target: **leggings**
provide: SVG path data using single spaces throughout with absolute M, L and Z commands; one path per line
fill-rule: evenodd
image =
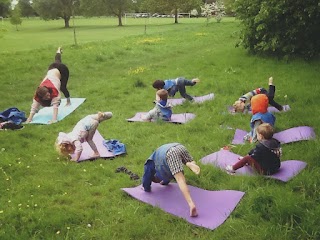
M 241 159 L 235 164 L 233 165 L 233 169 L 236 170 L 245 166 L 246 165 L 248 165 L 255 169 L 258 173 L 263 174 L 264 174 L 264 171 L 258 162 L 250 156 L 248 155 Z

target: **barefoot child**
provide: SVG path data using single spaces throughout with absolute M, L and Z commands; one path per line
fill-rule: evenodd
M 166 90 L 162 89 L 161 89 L 157 91 L 156 96 L 155 107 L 151 110 L 144 116 L 142 116 L 142 119 L 145 121 L 157 120 L 170 121 L 171 119 L 172 113 L 171 106 L 167 101 L 168 96 L 168 92 Z
M 38 112 L 40 105 L 44 107 L 53 106 L 53 113 L 52 120 L 49 121 L 49 123 L 53 123 L 57 121 L 58 110 L 61 100 L 61 96 L 60 91 L 62 91 L 67 99 L 67 105 L 71 104 L 70 100 L 70 96 L 69 92 L 67 88 L 67 84 L 69 77 L 69 70 L 67 66 L 61 62 L 61 57 L 62 51 L 60 47 L 59 47 L 56 53 L 55 58 L 55 62 L 50 65 L 47 73 L 45 77 L 36 91 L 33 100 L 29 116 L 26 122 L 29 123 L 31 122 L 36 112 Z
M 194 86 L 195 84 L 200 82 L 201 81 L 197 78 L 191 79 L 193 80 L 188 80 L 183 77 L 179 77 L 175 79 L 163 80 L 155 80 L 153 84 L 153 87 L 156 89 L 164 89 L 168 91 L 170 97 L 174 97 L 176 93 L 176 92 L 180 91 L 179 92 L 182 97 L 191 101 L 193 100 L 193 97 L 187 94 L 185 86 Z
M 89 115 L 79 121 L 70 133 L 66 133 L 60 132 L 58 137 L 56 141 L 56 148 L 60 155 L 67 156 L 71 154 L 75 153 L 75 157 L 70 160 L 73 161 L 78 161 L 80 157 L 83 150 L 82 145 L 83 142 L 87 141 L 93 152 L 92 158 L 98 158 L 100 155 L 95 144 L 92 139 L 100 122 L 112 118 L 112 112 L 99 112 L 96 114 Z
M 246 110 L 251 110 L 251 106 L 250 103 L 252 97 L 258 94 L 264 94 L 268 96 L 269 102 L 270 105 L 275 107 L 276 108 L 280 111 L 281 111 L 283 110 L 283 106 L 274 101 L 275 87 L 273 84 L 273 77 L 270 77 L 269 80 L 269 91 L 263 88 L 258 88 L 247 93 L 240 97 L 233 105 L 233 112 L 243 112 Z
M 260 174 L 267 175 L 271 175 L 277 172 L 280 167 L 281 161 L 280 163 L 280 158 L 282 154 L 281 146 L 279 141 L 273 138 L 274 130 L 272 126 L 268 123 L 264 123 L 259 125 L 257 129 L 257 137 L 259 142 L 254 149 L 249 152 L 247 156 L 240 158 L 236 164 L 232 165 L 226 165 L 226 171 L 231 174 L 235 174 L 236 170 L 246 165 L 250 165 L 253 168 Z
M 167 185 L 174 178 L 178 184 L 179 187 L 185 199 L 189 206 L 190 216 L 195 217 L 198 215 L 195 204 L 192 199 L 190 193 L 189 189 L 187 185 L 183 170 L 183 165 L 185 165 L 193 172 L 198 175 L 200 172 L 200 168 L 195 162 L 192 157 L 184 146 L 178 143 L 170 143 L 161 146 L 157 149 L 152 154 L 145 163 L 144 168 L 144 173 L 142 183 L 145 192 L 151 192 L 151 182 L 159 183 L 163 185 Z

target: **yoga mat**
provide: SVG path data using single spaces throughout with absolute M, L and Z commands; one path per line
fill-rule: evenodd
M 315 137 L 315 133 L 313 129 L 313 128 L 306 126 L 301 126 L 292 128 L 276 133 L 272 136 L 283 144 L 300 141 L 314 139 Z M 236 129 L 234 137 L 232 144 L 243 144 L 246 142 L 242 139 L 247 133 L 246 131 L 238 129 Z
M 290 110 L 291 109 L 289 105 L 283 105 L 283 109 L 284 110 L 280 111 L 274 107 L 273 106 L 269 106 L 268 108 L 268 112 L 286 112 Z M 234 107 L 230 106 L 229 105 L 228 110 L 231 114 L 235 114 L 237 113 L 233 112 L 233 108 Z M 244 111 L 243 114 L 252 114 L 252 113 L 251 109 L 250 111 Z
M 100 154 L 100 158 L 114 158 L 115 156 L 112 152 L 108 151 L 108 150 L 103 144 L 104 139 L 97 129 L 96 131 L 93 138 L 94 143 L 95 143 Z M 95 160 L 90 157 L 93 155 L 93 151 L 87 142 L 83 142 L 85 143 L 82 143 L 83 149 L 83 151 L 78 162 L 86 161 L 87 160 Z M 73 155 L 72 156 L 73 158 Z
M 177 123 L 182 124 L 187 122 L 193 119 L 197 115 L 190 113 L 182 113 L 180 114 L 172 114 L 171 119 L 171 121 L 164 121 L 166 122 L 173 123 Z M 138 112 L 140 113 L 136 113 L 134 117 L 127 119 L 127 121 L 132 122 L 147 122 L 149 121 L 144 121 L 142 120 L 142 116 L 147 114 L 147 112 Z
M 205 101 L 212 100 L 214 98 L 214 94 L 212 93 L 202 96 L 194 97 L 194 102 L 197 103 L 203 103 Z M 168 99 L 168 101 L 171 105 L 172 106 L 180 105 L 184 103 L 187 100 L 184 98 L 179 98 L 175 99 L 171 98 L 172 99 Z
M 143 190 L 141 185 L 133 188 L 123 188 L 121 189 L 133 197 L 141 201 L 160 208 L 166 212 L 182 218 L 192 224 L 213 230 L 222 224 L 228 217 L 238 204 L 245 193 L 240 191 L 228 190 L 214 191 L 210 191 L 191 186 L 188 186 L 190 191 L 191 196 L 197 208 L 198 217 L 189 217 L 189 207 L 180 190 L 177 183 L 170 183 L 169 185 L 165 186 L 153 183 L 151 192 L 146 192 Z
M 306 167 L 307 163 L 297 160 L 288 160 L 281 162 L 281 166 L 278 172 L 274 174 L 269 176 L 263 175 L 263 176 L 279 180 L 285 182 L 289 181 L 291 179 L 295 176 Z M 227 150 L 221 150 L 206 156 L 199 161 L 204 164 L 210 164 L 215 166 L 225 171 L 225 167 L 228 165 L 232 165 L 238 162 L 240 156 Z M 252 176 L 257 175 L 253 169 L 249 166 L 244 166 L 236 171 L 235 175 L 245 175 Z
M 71 104 L 72 105 L 68 106 L 64 106 L 66 105 L 66 99 L 62 99 L 59 107 L 57 120 L 60 121 L 70 114 L 82 104 L 86 99 L 84 98 L 70 98 Z M 39 112 L 34 115 L 32 122 L 29 123 L 33 124 L 48 124 L 48 123 L 52 118 L 53 112 L 53 108 L 52 106 L 50 107 L 45 107 L 39 110 Z

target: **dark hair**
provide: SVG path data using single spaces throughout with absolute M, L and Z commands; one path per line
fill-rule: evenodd
M 166 101 L 168 97 L 168 91 L 164 89 L 161 89 L 156 92 L 156 93 L 159 97 L 160 99 Z
M 274 128 L 268 123 L 264 123 L 260 124 L 257 128 L 257 133 L 261 134 L 265 139 L 271 139 L 273 136 L 274 132 Z
M 159 89 L 163 89 L 163 88 L 165 84 L 163 80 L 155 80 L 152 86 L 154 87 L 152 88 Z
M 43 99 L 43 98 L 49 91 L 49 89 L 48 88 L 44 86 L 39 86 L 41 87 L 38 87 L 36 91 L 36 95 L 39 99 Z

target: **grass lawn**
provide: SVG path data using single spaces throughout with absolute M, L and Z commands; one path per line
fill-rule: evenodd
M 28 115 L 34 91 L 44 76 L 58 46 L 63 45 L 63 61 L 70 67 L 70 78 L 68 88 L 72 97 L 84 97 L 88 100 L 63 121 L 50 125 L 26 125 L 21 131 L 1 131 L 0 172 L 0 239 L 289 239 L 319 239 L 320 191 L 319 139 L 283 145 L 283 160 L 297 159 L 307 162 L 307 168 L 286 184 L 262 177 L 231 176 L 209 165 L 201 165 L 199 159 L 230 143 L 235 132 L 227 127 L 249 130 L 250 115 L 229 115 L 225 109 L 244 93 L 257 87 L 267 87 L 268 77 L 273 76 L 277 88 L 276 99 L 279 103 L 290 105 L 292 111 L 276 114 L 276 130 L 281 131 L 291 127 L 307 125 L 313 127 L 319 136 L 319 61 L 305 62 L 301 60 L 285 61 L 248 55 L 244 49 L 235 48 L 240 28 L 239 23 L 233 19 L 225 19 L 220 23 L 212 22 L 207 25 L 204 19 L 182 19 L 180 24 L 172 24 L 173 19 L 157 19 L 148 23 L 146 35 L 144 18 L 119 28 L 115 19 L 76 19 L 78 39 L 78 45 L 74 46 L 73 29 L 64 29 L 62 20 L 46 22 L 33 19 L 24 21 L 18 32 L 6 21 L 0 39 L 0 74 L 1 92 L 0 111 L 15 106 Z M 183 220 L 129 197 L 120 188 L 137 186 L 141 182 L 130 180 L 129 175 L 114 172 L 121 165 L 142 177 L 144 162 L 157 147 L 168 142 L 179 142 L 186 146 L 201 168 L 201 174 L 196 176 L 186 169 L 185 174 L 189 185 L 209 190 L 237 190 L 246 192 L 243 199 L 228 219 L 214 231 L 194 226 Z M 69 132 L 80 118 L 98 111 L 112 111 L 115 117 L 99 125 L 99 132 L 107 139 L 118 139 L 127 145 L 127 155 L 113 160 L 99 160 L 77 164 L 58 157 L 53 146 L 59 131 Z M 215 94 L 215 99 L 201 104 L 186 104 L 173 108 L 174 113 L 190 112 L 196 114 L 196 118 L 187 124 L 181 125 L 162 123 L 129 123 L 124 119 L 132 117 L 136 112 L 151 110 L 155 93 L 151 85 L 153 80 L 179 77 L 199 77 L 202 82 L 186 90 L 192 95 Z M 253 147 L 248 144 L 231 149 L 237 154 L 244 155 Z

